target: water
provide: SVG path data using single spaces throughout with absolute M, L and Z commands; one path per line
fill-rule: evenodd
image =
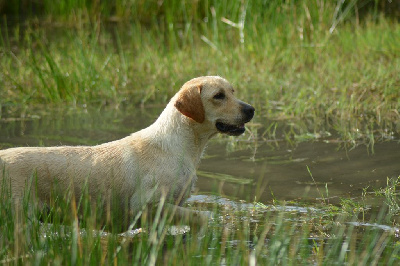
M 338 202 L 340 198 L 360 197 L 365 187 L 378 188 L 386 186 L 387 178 L 400 176 L 400 142 L 393 141 L 374 144 L 374 154 L 365 146 L 361 145 L 351 150 L 340 148 L 334 139 L 324 139 L 312 142 L 304 142 L 294 145 L 281 141 L 259 141 L 248 132 L 237 138 L 220 136 L 211 141 L 199 168 L 197 185 L 195 194 L 200 195 L 215 194 L 238 201 L 252 202 L 256 200 L 268 205 L 273 199 L 284 200 L 314 201 L 324 197 L 332 203 Z M 92 145 L 121 138 L 149 125 L 154 121 L 162 110 L 163 106 L 158 106 L 147 108 L 128 108 L 123 106 L 119 108 L 105 108 L 93 109 L 77 108 L 43 109 L 24 111 L 3 108 L 0 123 L 0 149 L 16 146 Z M 255 123 L 261 122 L 255 117 Z
M 387 142 L 376 144 L 374 154 L 369 153 L 365 146 L 360 146 L 350 151 L 339 149 L 337 144 L 327 143 L 320 141 L 316 142 L 299 143 L 295 148 L 284 144 L 277 148 L 266 143 L 260 143 L 255 152 L 249 149 L 236 151 L 228 154 L 224 151 L 223 144 L 217 143 L 210 145 L 207 153 L 210 157 L 203 160 L 200 170 L 218 173 L 222 173 L 251 180 L 251 184 L 244 185 L 226 182 L 222 186 L 218 186 L 221 193 L 250 201 L 257 197 L 256 201 L 269 202 L 274 198 L 280 200 L 297 200 L 301 199 L 308 200 L 324 197 L 329 199 L 333 202 L 338 201 L 340 197 L 353 197 L 362 196 L 363 188 L 370 187 L 380 188 L 386 185 L 387 177 L 396 177 L 400 175 L 400 144 L 393 142 Z M 200 190 L 209 191 L 213 182 L 210 178 L 200 178 L 198 183 Z

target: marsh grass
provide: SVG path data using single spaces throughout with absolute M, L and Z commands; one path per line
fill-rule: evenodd
M 216 74 L 226 77 L 238 88 L 238 96 L 255 105 L 259 120 L 284 121 L 286 138 L 292 141 L 294 136 L 317 136 L 322 132 L 338 133 L 340 139 L 354 145 L 361 141 L 372 147 L 375 141 L 396 139 L 399 132 L 399 106 L 400 102 L 399 55 L 400 29 L 395 19 L 382 15 L 376 5 L 372 12 L 361 13 L 363 6 L 360 1 L 303 1 L 298 3 L 294 1 L 241 1 L 195 2 L 165 1 L 161 3 L 143 1 L 94 4 L 84 1 L 67 1 L 62 5 L 44 1 L 45 13 L 37 19 L 33 15 L 22 24 L 11 24 L 3 19 L 0 37 L 1 68 L 0 81 L 0 105 L 4 107 L 17 104 L 29 105 L 44 104 L 101 105 L 126 103 L 133 104 L 166 103 L 185 81 L 195 76 Z
M 61 4 L 56 1 L 41 1 L 44 12 L 37 18 L 31 8 L 23 22 L 14 23 L 3 16 L 0 28 L 0 114 L 16 106 L 28 112 L 34 106 L 42 105 L 48 110 L 59 104 L 73 106 L 138 105 L 165 104 L 184 82 L 193 77 L 203 75 L 222 75 L 233 83 L 240 98 L 255 105 L 257 112 L 255 122 L 247 126 L 255 137 L 293 143 L 331 137 L 352 145 L 362 142 L 373 147 L 374 142 L 397 139 L 399 134 L 400 84 L 400 29 L 396 19 L 384 16 L 375 5 L 371 12 L 362 12 L 362 1 L 122 1 L 117 2 L 68 0 Z M 2 186 L 0 209 L 0 263 L 21 264 L 182 264 L 282 264 L 396 264 L 399 260 L 398 234 L 395 228 L 385 230 L 376 225 L 393 223 L 393 213 L 384 208 L 376 213 L 359 203 L 344 199 L 339 207 L 325 202 L 305 212 L 289 211 L 277 204 L 271 208 L 260 204 L 238 210 L 219 205 L 207 206 L 218 217 L 205 228 L 192 228 L 184 233 L 171 235 L 168 230 L 171 224 L 165 219 L 143 226 L 143 231 L 125 235 L 103 232 L 104 228 L 98 220 L 106 213 L 93 209 L 86 197 L 76 202 L 61 199 L 48 215 L 39 212 L 41 219 L 31 219 L 33 207 L 26 198 L 22 209 L 14 212 L 7 186 Z M 398 207 L 394 184 L 382 192 L 390 206 Z M 231 141 L 231 147 L 252 144 Z
M 398 229 L 384 225 L 390 223 L 390 215 L 384 206 L 378 213 L 370 213 L 368 221 L 358 219 L 358 213 L 348 212 L 344 209 L 327 204 L 308 206 L 287 205 L 283 202 L 272 205 L 238 203 L 229 205 L 211 203 L 206 207 L 215 213 L 215 218 L 205 227 L 190 227 L 171 224 L 170 220 L 155 213 L 155 219 L 141 224 L 141 228 L 120 234 L 107 232 L 97 218 L 108 215 L 101 210 L 94 208 L 88 197 L 84 196 L 75 202 L 65 198 L 58 198 L 50 207 L 50 212 L 41 212 L 27 194 L 21 208 L 15 211 L 6 185 L 2 186 L 0 208 L 0 227 L 2 228 L 0 236 L 0 259 L 1 263 L 44 264 L 113 264 L 117 263 L 179 265 L 184 261 L 186 265 L 233 264 L 283 264 L 287 265 L 332 264 L 380 264 L 395 265 L 399 260 Z
M 400 176 L 396 178 L 387 178 L 387 186 L 383 188 L 377 189 L 375 189 L 373 193 L 378 196 L 385 198 L 385 202 L 389 208 L 389 212 L 393 215 L 397 215 L 400 213 L 399 198 L 399 194 Z

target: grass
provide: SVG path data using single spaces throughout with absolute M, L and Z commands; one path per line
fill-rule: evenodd
M 98 6 L 82 1 L 65 1 L 65 6 L 43 2 L 45 12 L 40 19 L 33 17 L 22 24 L 8 22 L 4 17 L 0 37 L 1 68 L 0 85 L 0 105 L 6 107 L 18 104 L 31 106 L 40 104 L 95 105 L 119 104 L 125 102 L 132 104 L 166 103 L 185 81 L 196 76 L 214 74 L 224 76 L 237 87 L 239 96 L 256 105 L 258 121 L 282 121 L 289 139 L 295 136 L 315 136 L 327 132 L 355 146 L 360 141 L 372 146 L 374 141 L 397 139 L 400 101 L 399 56 L 400 29 L 396 20 L 383 15 L 376 6 L 368 13 L 360 0 L 342 4 L 329 1 L 305 1 L 297 3 L 290 1 L 274 1 L 267 4 L 260 1 L 222 1 L 213 3 L 168 1 L 157 7 L 155 2 L 136 2 L 122 1 L 110 7 L 108 2 Z
M 13 207 L 6 186 L 2 186 L 0 208 L 0 225 L 2 229 L 0 236 L 0 263 L 45 264 L 151 264 L 177 265 L 184 261 L 186 265 L 233 264 L 282 264 L 286 265 L 333 264 L 344 264 L 393 265 L 398 264 L 400 247 L 396 227 L 389 226 L 393 217 L 385 206 L 377 213 L 370 211 L 367 218 L 358 211 L 348 210 L 348 203 L 338 206 L 329 205 L 324 201 L 312 206 L 299 206 L 282 203 L 267 206 L 260 203 L 228 205 L 215 203 L 210 203 L 202 207 L 214 211 L 215 219 L 206 227 L 189 227 L 182 225 L 174 225 L 165 217 L 156 215 L 155 220 L 141 223 L 142 229 L 120 234 L 109 234 L 99 221 L 108 215 L 89 204 L 89 198 L 84 196 L 76 202 L 61 198 L 56 199 L 50 212 L 42 213 L 41 220 L 31 219 L 36 206 L 29 203 L 29 195 L 25 199 L 22 208 L 16 211 Z M 200 206 L 187 206 L 198 210 Z
M 400 202 L 398 188 L 400 184 L 400 177 L 396 178 L 387 178 L 387 186 L 384 188 L 379 189 L 374 191 L 373 193 L 378 196 L 381 196 L 385 198 L 385 202 L 389 208 L 389 212 L 393 215 L 397 215 L 400 213 L 400 209 L 399 202 Z
M 186 80 L 199 75 L 221 75 L 231 81 L 237 89 L 238 96 L 257 107 L 255 122 L 247 127 L 260 139 L 283 139 L 290 143 L 320 139 L 336 139 L 347 145 L 367 144 L 371 147 L 378 141 L 398 140 L 400 111 L 400 30 L 397 13 L 385 14 L 391 3 L 384 1 L 326 1 L 322 0 L 286 1 L 95 1 L 75 0 L 61 1 L 0 1 L 0 12 L 4 12 L 0 24 L 0 119 L 18 110 L 22 119 L 34 110 L 53 110 L 60 104 L 71 108 L 91 106 L 139 106 L 164 105 Z M 302 211 L 287 211 L 285 203 L 269 206 L 260 204 L 246 205 L 239 209 L 226 209 L 224 205 L 212 204 L 206 207 L 215 212 L 217 218 L 208 227 L 180 234 L 171 235 L 170 223 L 162 218 L 152 224 L 143 224 L 143 231 L 132 235 L 101 234 L 102 226 L 96 219 L 101 215 L 88 207 L 86 198 L 76 205 L 70 201 L 60 201 L 50 217 L 43 216 L 41 222 L 30 218 L 30 206 L 25 204 L 22 210 L 13 213 L 10 197 L 2 188 L 0 207 L 0 262 L 24 264 L 107 264 L 117 263 L 148 264 L 263 264 L 396 264 L 399 260 L 399 241 L 395 226 L 399 207 L 397 194 L 398 180 L 391 180 L 387 187 L 374 192 L 374 196 L 387 202 L 377 213 L 363 202 L 344 199 L 338 207 L 324 201 Z M 321 186 L 321 190 L 328 195 L 328 189 Z M 78 218 L 80 211 L 89 214 Z M 232 142 L 231 148 L 242 144 Z M 221 180 L 233 179 L 222 175 Z M 89 137 L 84 143 L 92 144 Z

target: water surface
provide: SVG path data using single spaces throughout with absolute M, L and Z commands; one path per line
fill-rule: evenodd
M 260 140 L 253 134 L 247 132 L 238 138 L 223 136 L 216 137 L 210 142 L 198 172 L 199 176 L 195 193 L 200 195 L 215 194 L 236 200 L 243 200 L 249 202 L 257 201 L 269 204 L 273 199 L 284 200 L 296 200 L 313 201 L 322 197 L 328 198 L 333 204 L 342 197 L 360 197 L 364 187 L 378 188 L 386 186 L 387 178 L 400 176 L 400 145 L 398 141 L 391 141 L 374 144 L 374 153 L 364 145 L 348 150 L 341 148 L 334 139 L 323 139 L 295 144 L 289 144 L 284 141 Z M 41 109 L 22 112 L 3 108 L 0 124 L 0 149 L 17 146 L 90 145 L 94 145 L 121 138 L 149 125 L 154 121 L 162 110 L 162 105 L 150 108 L 107 108 L 91 109 L 79 108 Z M 260 123 L 262 128 L 268 126 L 256 117 L 254 123 Z

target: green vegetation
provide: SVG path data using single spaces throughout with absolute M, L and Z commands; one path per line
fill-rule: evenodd
M 25 22 L 18 23 L 4 16 L 1 22 L 0 55 L 0 104 L 4 106 L 17 105 L 58 104 L 79 105 L 160 102 L 165 103 L 184 82 L 193 77 L 203 75 L 222 75 L 237 87 L 239 96 L 256 105 L 258 121 L 271 120 L 282 121 L 289 136 L 317 136 L 322 132 L 339 133 L 339 138 L 353 144 L 360 140 L 368 144 L 381 140 L 389 140 L 399 133 L 400 65 L 400 29 L 395 11 L 385 16 L 383 11 L 394 9 L 387 1 L 216 1 L 120 1 L 116 3 L 68 0 L 62 5 L 53 1 L 44 1 L 40 5 L 34 1 L 20 1 L 20 7 L 13 9 L 11 4 L 3 3 L 3 10 L 12 13 L 12 18 L 24 16 Z M 39 17 L 34 10 L 43 10 Z M 24 10 L 23 15 L 15 10 Z
M 385 198 L 385 202 L 389 208 L 389 211 L 391 215 L 399 215 L 400 211 L 400 205 L 399 193 L 398 188 L 400 184 L 400 176 L 397 178 L 388 178 L 387 181 L 387 186 L 384 188 L 379 189 L 375 191 L 374 190 L 375 195 L 384 197 Z
M 37 264 L 127 264 L 125 263 L 152 265 L 156 264 L 179 265 L 184 261 L 185 265 L 236 264 L 286 265 L 333 264 L 353 264 L 374 265 L 378 264 L 393 265 L 399 263 L 400 246 L 398 236 L 398 228 L 386 225 L 391 223 L 393 217 L 385 207 L 376 215 L 365 207 L 362 214 L 357 208 L 349 209 L 348 205 L 360 203 L 348 203 L 338 206 L 328 205 L 325 200 L 311 207 L 285 204 L 265 205 L 260 203 L 250 204 L 228 204 L 227 200 L 222 204 L 215 198 L 205 206 L 186 206 L 190 208 L 213 210 L 215 218 L 205 227 L 189 227 L 182 225 L 171 225 L 168 217 L 161 215 L 156 211 L 154 220 L 140 222 L 141 228 L 120 234 L 107 233 L 108 227 L 103 227 L 99 221 L 114 214 L 114 208 L 108 215 L 90 205 L 86 195 L 76 202 L 57 198 L 49 212 L 38 212 L 41 220 L 31 219 L 36 207 L 27 195 L 20 210 L 14 212 L 6 185 L 2 186 L 0 206 L 0 263 Z M 139 225 L 133 221 L 133 229 Z
M 165 104 L 186 80 L 203 75 L 220 75 L 232 82 L 237 89 L 238 96 L 256 107 L 257 114 L 249 129 L 259 139 L 283 139 L 290 143 L 326 139 L 353 145 L 361 143 L 373 146 L 376 141 L 397 140 L 400 133 L 400 37 L 399 14 L 395 1 L 342 0 L 208 1 L 132 1 L 128 0 L 112 1 L 67 0 L 62 1 L 0 0 L 0 119 L 7 116 L 9 110 L 23 110 L 21 118 L 32 110 L 49 109 L 59 106 L 112 106 Z M 25 202 L 23 210 L 12 212 L 10 196 L 2 185 L 0 199 L 0 263 L 59 264 L 109 264 L 113 263 L 152 264 L 254 264 L 358 264 L 395 264 L 399 262 L 398 193 L 399 179 L 389 179 L 387 187 L 364 194 L 385 202 L 379 211 L 367 204 L 367 196 L 360 200 L 342 199 L 338 206 L 329 205 L 327 186 L 321 184 L 322 202 L 309 207 L 289 206 L 283 203 L 270 206 L 257 203 L 230 209 L 222 204 L 208 204 L 206 208 L 215 212 L 217 218 L 206 228 L 193 228 L 184 234 L 172 232 L 168 220 L 160 219 L 151 224 L 142 224 L 143 232 L 127 235 L 101 233 L 103 228 L 96 218 L 100 217 L 84 197 L 76 207 L 72 201 L 59 202 L 50 216 L 42 215 L 41 221 L 30 219 L 31 207 Z M 219 180 L 243 184 L 249 180 L 202 172 L 206 176 Z M 89 135 L 79 139 L 80 143 L 94 144 Z M 227 145 L 232 149 L 245 143 L 233 142 Z M 286 163 L 279 158 L 276 163 Z M 187 206 L 197 209 L 201 206 Z

